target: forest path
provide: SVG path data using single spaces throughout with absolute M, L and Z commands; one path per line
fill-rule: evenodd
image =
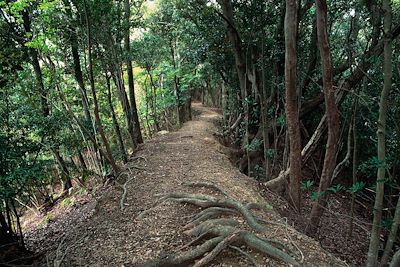
M 216 129 L 214 122 L 219 118 L 219 114 L 212 109 L 204 107 L 200 104 L 194 102 L 193 107 L 196 115 L 193 120 L 185 123 L 179 131 L 158 135 L 143 146 L 136 156 L 142 157 L 128 163 L 124 168 L 125 177 L 118 178 L 120 185 L 126 182 L 126 197 L 123 210 L 119 209 L 123 190 L 118 186 L 112 187 L 98 200 L 92 216 L 70 231 L 64 241 L 59 247 L 59 259 L 63 253 L 68 248 L 63 265 L 68 266 L 142 266 L 145 261 L 159 256 L 164 253 L 174 253 L 192 239 L 184 234 L 182 228 L 199 209 L 191 205 L 185 205 L 170 201 L 159 203 L 160 195 L 173 192 L 204 193 L 217 196 L 211 189 L 184 186 L 182 182 L 210 182 L 224 189 L 232 198 L 245 202 L 265 203 L 263 199 L 257 192 L 257 183 L 239 172 L 230 162 L 227 156 L 220 152 L 220 145 L 213 135 Z M 272 212 L 261 216 L 266 220 L 278 223 L 271 226 L 271 230 L 266 237 L 273 238 L 285 243 L 295 243 L 304 255 L 304 266 L 345 266 L 322 250 L 317 242 L 282 224 L 282 217 Z M 223 252 L 211 266 L 251 266 L 250 262 L 236 252 Z M 287 266 L 281 262 L 259 256 L 266 266 Z M 53 259 L 57 247 L 54 247 Z

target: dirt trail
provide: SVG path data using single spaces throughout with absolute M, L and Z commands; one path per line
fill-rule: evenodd
M 159 135 L 145 144 L 136 156 L 140 156 L 145 159 L 138 158 L 125 166 L 125 177 L 118 180 L 121 185 L 127 180 L 131 180 L 126 184 L 126 197 L 123 210 L 119 209 L 123 190 L 118 186 L 110 188 L 97 202 L 92 211 L 86 211 L 93 214 L 86 220 L 76 225 L 69 230 L 63 243 L 59 246 L 58 259 L 68 250 L 61 266 L 142 266 L 144 261 L 166 254 L 176 252 L 193 238 L 183 234 L 182 228 L 200 208 L 169 201 L 158 203 L 159 196 L 166 193 L 177 192 L 217 194 L 210 189 L 189 187 L 181 184 L 185 182 L 211 182 L 223 189 L 233 198 L 247 203 L 252 202 L 265 203 L 264 199 L 257 193 L 257 185 L 253 180 L 242 174 L 230 163 L 227 156 L 220 152 L 220 146 L 213 136 L 215 130 L 214 121 L 220 116 L 214 111 L 195 103 L 193 107 L 198 114 L 193 121 L 186 122 L 179 131 Z M 304 256 L 303 266 L 346 266 L 321 249 L 317 242 L 284 225 L 284 220 L 274 212 L 261 215 L 265 220 L 277 223 L 276 225 L 266 225 L 272 230 L 265 236 L 291 245 L 295 244 Z M 217 257 L 210 266 L 251 266 L 252 264 L 237 252 L 228 250 Z M 276 261 L 267 257 L 256 258 L 263 262 L 263 266 L 286 266 L 282 262 Z M 53 252 L 49 254 L 49 259 L 54 259 L 57 247 L 60 241 L 52 245 Z

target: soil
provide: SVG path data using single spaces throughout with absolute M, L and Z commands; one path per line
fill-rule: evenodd
M 230 197 L 245 203 L 255 202 L 263 204 L 270 201 L 259 194 L 259 186 L 257 182 L 241 173 L 231 163 L 213 134 L 216 130 L 215 122 L 220 116 L 216 111 L 194 103 L 193 108 L 197 114 L 193 120 L 185 123 L 181 129 L 175 132 L 162 132 L 144 145 L 124 168 L 123 172 L 117 179 L 114 185 L 110 185 L 93 196 L 75 204 L 63 215 L 57 216 L 41 228 L 27 233 L 26 242 L 30 250 L 46 253 L 46 257 L 38 265 L 52 265 L 56 261 L 61 262 L 61 266 L 142 266 L 147 261 L 163 255 L 179 252 L 192 238 L 184 234 L 183 226 L 201 209 L 191 205 L 159 200 L 162 195 L 174 192 L 183 192 L 209 195 L 219 197 L 217 192 L 206 188 L 184 186 L 184 182 L 204 182 L 213 183 L 228 193 Z M 302 266 L 348 266 L 322 248 L 318 242 L 302 234 L 287 224 L 285 219 L 274 210 L 270 212 L 260 212 L 256 214 L 272 224 L 267 224 L 270 230 L 264 234 L 266 238 L 278 240 L 282 243 L 297 247 L 303 256 L 295 259 L 302 262 Z M 226 249 L 208 266 L 251 266 L 250 262 L 235 250 Z M 261 266 L 286 266 L 283 262 L 260 255 L 254 255 Z M 290 213 L 289 207 L 282 202 L 275 202 L 281 205 L 279 211 L 285 210 Z

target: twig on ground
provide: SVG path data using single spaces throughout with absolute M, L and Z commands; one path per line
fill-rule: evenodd
M 299 251 L 301 258 L 300 263 L 303 263 L 304 261 L 304 255 L 300 248 L 297 245 L 293 240 L 289 234 L 288 230 L 288 226 L 287 219 L 286 217 L 284 218 L 285 224 L 285 232 L 287 237 L 290 241 L 293 246 Z
M 200 260 L 193 265 L 193 267 L 201 267 L 205 266 L 212 261 L 215 257 L 219 255 L 223 249 L 224 249 L 238 237 L 239 231 L 237 231 L 226 237 L 218 244 L 215 246 L 213 250 Z
M 136 156 L 131 159 L 129 160 L 132 161 L 139 160 L 139 159 L 143 160 L 147 162 L 147 158 L 146 158 L 142 156 Z
M 208 232 L 204 232 L 204 233 L 200 235 L 188 243 L 180 247 L 179 250 L 181 250 L 185 248 L 189 247 L 195 244 L 199 241 L 203 239 L 203 238 L 209 234 Z
M 87 236 L 87 232 L 85 232 L 82 236 L 82 237 L 77 240 L 70 245 L 65 248 L 63 252 L 62 249 L 62 248 L 64 244 L 67 237 L 68 236 L 64 236 L 57 248 L 55 258 L 53 262 L 53 267 L 60 267 L 66 256 L 69 250 L 82 240 Z
M 147 171 L 147 169 L 142 167 L 134 166 L 132 166 L 132 168 L 143 171 Z
M 120 200 L 120 208 L 122 212 L 124 208 L 124 204 L 127 192 L 127 184 L 135 178 L 134 176 L 131 176 L 124 184 L 122 187 L 123 189 L 123 193 Z

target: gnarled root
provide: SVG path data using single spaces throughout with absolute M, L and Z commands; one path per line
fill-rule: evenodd
M 236 200 L 228 198 L 217 198 L 208 195 L 204 195 L 181 193 L 171 193 L 162 198 L 163 201 L 170 200 L 182 203 L 189 203 L 203 208 L 184 228 L 187 235 L 194 237 L 194 240 L 181 248 L 193 247 L 193 245 L 202 242 L 203 243 L 187 251 L 180 251 L 175 254 L 168 255 L 145 263 L 144 266 L 149 267 L 174 266 L 189 266 L 200 267 L 208 265 L 211 262 L 224 250 L 228 248 L 233 248 L 237 251 L 238 246 L 245 246 L 260 253 L 282 261 L 293 266 L 299 266 L 299 263 L 289 254 L 290 250 L 286 245 L 274 240 L 268 240 L 252 232 L 264 233 L 268 230 L 263 224 L 262 226 L 250 210 L 254 208 L 262 211 L 266 211 L 261 206 L 253 204 L 246 205 Z M 237 220 L 227 217 L 232 215 L 238 216 L 241 215 L 253 231 L 243 230 L 249 228 L 243 228 L 243 220 Z M 239 253 L 246 256 L 255 266 L 259 266 L 255 259 L 250 254 L 239 249 Z
M 178 193 L 172 193 L 167 195 L 162 199 L 169 199 L 181 203 L 187 203 L 195 205 L 203 208 L 216 207 L 227 208 L 235 210 L 241 214 L 251 228 L 258 232 L 263 232 L 267 229 L 257 221 L 257 220 L 246 206 L 240 202 L 229 198 L 219 199 L 211 196 L 205 195 L 196 194 Z

